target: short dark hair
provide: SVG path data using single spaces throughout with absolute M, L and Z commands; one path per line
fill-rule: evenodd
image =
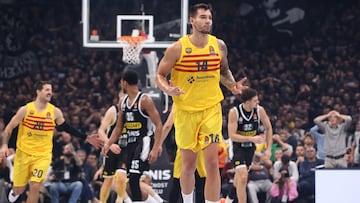
M 290 156 L 286 155 L 288 154 L 283 154 L 281 158 L 281 162 L 284 164 L 288 164 L 290 161 Z
M 197 13 L 198 9 L 210 10 L 211 13 L 213 13 L 213 10 L 211 4 L 203 3 L 200 3 L 196 4 L 192 6 L 191 7 L 189 12 L 189 16 L 191 17 L 195 17 Z
M 49 81 L 37 81 L 35 84 L 35 90 L 42 90 L 44 85 L 48 85 L 47 84 L 51 85 L 53 84 Z
M 138 76 L 137 72 L 136 72 L 132 70 L 127 70 L 123 72 L 122 75 L 121 79 L 125 81 L 130 85 L 137 85 L 138 83 Z
M 243 90 L 242 91 L 242 92 L 240 96 L 240 97 L 243 103 L 244 102 L 248 101 L 250 100 L 258 94 L 256 90 L 251 88 L 247 88 Z

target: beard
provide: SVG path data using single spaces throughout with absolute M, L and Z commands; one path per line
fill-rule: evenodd
M 204 34 L 210 34 L 211 32 L 211 26 L 210 29 L 204 28 L 206 27 L 201 27 L 194 25 L 193 28 L 194 29 L 198 32 Z

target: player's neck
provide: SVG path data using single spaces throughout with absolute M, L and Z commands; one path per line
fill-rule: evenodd
M 243 102 L 243 107 L 246 112 L 251 112 L 252 110 L 251 106 L 244 103 Z
M 207 45 L 208 41 L 208 35 L 206 34 L 195 32 L 197 33 L 194 33 L 189 36 L 190 40 L 190 41 L 194 46 L 199 48 L 203 48 Z
M 40 99 L 36 99 L 34 103 L 35 107 L 37 110 L 38 111 L 40 112 L 46 109 L 48 102 L 41 101 Z
M 134 87 L 132 87 L 127 89 L 127 93 L 129 97 L 130 101 L 131 100 L 135 99 L 139 91 L 140 90 L 136 87 L 138 86 Z

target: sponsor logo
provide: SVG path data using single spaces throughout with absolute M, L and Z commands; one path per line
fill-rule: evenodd
M 34 110 L 30 110 L 29 114 L 32 115 L 34 115 L 35 111 L 34 113 Z
M 187 80 L 191 85 L 194 81 L 195 83 L 195 80 L 193 76 L 192 76 Z
M 190 48 L 185 48 L 185 52 L 188 54 L 190 54 L 192 51 L 192 49 Z
M 140 122 L 127 122 L 125 125 L 126 129 L 130 130 L 133 129 L 140 129 L 142 127 L 142 123 Z

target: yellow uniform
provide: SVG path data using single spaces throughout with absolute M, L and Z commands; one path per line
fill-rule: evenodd
M 189 149 L 195 152 L 199 151 L 208 145 L 214 142 L 220 142 L 221 138 L 222 118 L 222 114 L 220 102 L 223 98 L 223 94 L 220 87 L 220 67 L 221 55 L 218 44 L 217 38 L 208 34 L 208 43 L 202 48 L 198 48 L 192 45 L 188 35 L 179 39 L 181 46 L 181 54 L 172 71 L 171 80 L 175 86 L 178 86 L 186 93 L 179 96 L 173 96 L 174 106 L 174 123 L 176 130 L 175 134 L 177 146 L 182 149 Z
M 14 186 L 25 186 L 29 180 L 35 182 L 42 182 L 45 178 L 49 167 L 51 163 L 53 143 L 53 136 L 55 127 L 54 112 L 55 106 L 49 103 L 48 102 L 46 109 L 39 113 L 35 107 L 34 102 L 29 102 L 26 106 L 27 111 L 24 119 L 19 125 L 17 140 L 16 144 L 17 148 L 14 161 Z

